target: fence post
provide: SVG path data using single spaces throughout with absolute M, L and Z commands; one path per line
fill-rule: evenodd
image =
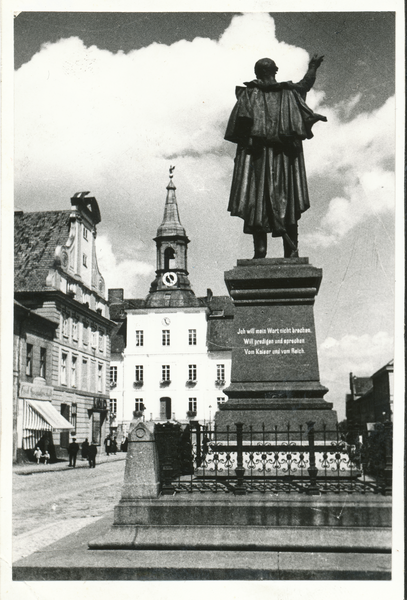
M 316 483 L 316 479 L 318 471 L 316 467 L 315 454 L 315 433 L 314 428 L 315 422 L 311 421 L 307 421 L 308 431 L 309 454 L 310 466 L 308 471 L 310 478 L 310 485 L 307 491 L 307 495 L 320 495 L 320 492 Z
M 194 427 L 196 439 L 195 438 L 196 444 L 196 466 L 198 469 L 201 465 L 202 460 L 201 459 L 201 426 L 199 422 L 197 421 L 191 421 L 190 424 Z
M 235 471 L 237 478 L 237 484 L 235 490 L 235 495 L 245 495 L 246 493 L 245 489 L 243 485 L 243 478 L 245 470 L 243 466 L 243 423 L 239 422 L 235 423 L 236 427 L 237 445 L 237 467 Z
M 175 495 L 175 489 L 172 483 L 176 471 L 175 467 L 175 463 L 179 458 L 179 440 L 172 424 L 168 423 L 156 425 L 156 438 L 159 442 L 159 455 L 161 466 L 161 475 L 162 479 L 161 494 L 164 495 Z
M 392 430 L 392 424 L 389 420 L 384 423 L 385 449 L 385 457 L 384 480 L 384 495 L 388 496 L 392 494 L 392 443 L 393 439 Z

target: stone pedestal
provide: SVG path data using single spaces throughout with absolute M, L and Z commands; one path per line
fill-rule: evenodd
M 221 406 L 215 417 L 215 423 L 220 430 L 239 421 L 256 429 L 265 424 L 266 430 L 287 428 L 289 422 L 292 429 L 298 429 L 299 425 L 306 427 L 307 421 L 314 421 L 316 430 L 321 429 L 324 423 L 328 429 L 334 429 L 337 419 L 331 403 L 326 402 L 323 397 L 328 390 L 320 383 L 313 306 L 322 278 L 322 270 L 309 265 L 308 258 L 268 259 L 238 260 L 236 268 L 225 273 L 225 282 L 235 306 L 231 384 L 224 391 L 229 400 Z

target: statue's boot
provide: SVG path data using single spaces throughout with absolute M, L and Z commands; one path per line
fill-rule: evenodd
M 286 258 L 295 258 L 299 256 L 298 251 L 298 225 L 292 225 L 287 227 L 287 232 L 283 233 L 284 256 Z
M 267 253 L 267 233 L 263 231 L 260 231 L 253 234 L 254 249 L 255 251 L 254 258 L 265 258 Z

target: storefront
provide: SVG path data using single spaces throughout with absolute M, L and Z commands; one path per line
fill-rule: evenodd
M 38 445 L 43 452 L 46 449 L 52 452 L 53 444 L 53 434 L 70 431 L 74 429 L 73 425 L 60 414 L 52 404 L 53 387 L 45 385 L 45 381 L 41 378 L 35 378 L 33 383 L 20 383 L 19 396 L 18 427 L 18 448 L 23 457 L 30 458 L 31 453 Z

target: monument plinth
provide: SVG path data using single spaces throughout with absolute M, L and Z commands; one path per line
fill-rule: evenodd
M 289 422 L 292 429 L 314 420 L 316 429 L 320 429 L 324 423 L 328 429 L 334 429 L 337 420 L 331 404 L 322 399 L 328 389 L 320 384 L 315 326 L 313 308 L 322 278 L 322 270 L 309 265 L 308 258 L 263 259 L 238 260 L 236 267 L 225 273 L 225 282 L 235 306 L 231 382 L 224 392 L 229 398 L 216 415 L 215 422 L 220 430 L 239 421 L 257 428 L 265 424 L 267 430 L 275 426 L 284 430 Z

